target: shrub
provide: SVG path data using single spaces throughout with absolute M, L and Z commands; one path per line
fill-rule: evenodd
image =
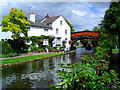
M 32 45 L 30 45 L 30 51 L 33 51 L 34 50 Z
M 1 58 L 12 57 L 19 56 L 21 54 L 15 53 L 10 53 L 6 55 L 0 55 Z
M 2 41 L 2 54 L 6 54 L 13 53 L 13 49 L 10 44 L 6 41 Z

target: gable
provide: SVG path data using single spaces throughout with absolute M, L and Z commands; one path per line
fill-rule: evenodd
M 55 26 L 56 28 L 56 26 L 58 27 L 61 26 L 59 27 L 64 26 L 65 28 L 69 28 L 70 30 L 70 27 L 62 16 L 61 16 L 58 18 L 52 23 L 53 27 Z M 61 24 L 62 22 L 62 26 Z

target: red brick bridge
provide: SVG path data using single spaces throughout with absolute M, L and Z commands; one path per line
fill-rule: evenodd
M 77 32 L 71 33 L 71 47 L 77 40 L 84 39 L 90 39 L 99 38 L 100 37 L 99 32 L 89 31 L 80 31 L 82 32 Z

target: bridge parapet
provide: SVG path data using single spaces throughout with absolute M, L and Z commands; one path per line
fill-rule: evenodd
M 71 39 L 72 43 L 70 44 L 72 44 L 78 40 L 81 39 L 90 39 L 99 38 L 100 37 L 99 32 L 87 31 L 83 31 L 79 32 L 71 33 Z

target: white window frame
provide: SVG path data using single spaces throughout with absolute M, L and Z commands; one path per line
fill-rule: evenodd
M 58 39 L 57 37 L 56 44 L 57 45 L 61 45 L 61 38 Z
M 43 45 L 48 45 L 48 39 L 43 39 Z

